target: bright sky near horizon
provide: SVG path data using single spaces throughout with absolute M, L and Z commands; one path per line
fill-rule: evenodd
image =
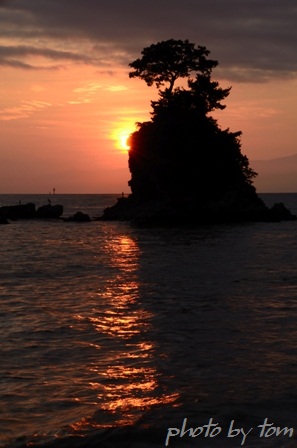
M 0 0 L 0 90 L 1 94 L 0 115 L 0 193 L 47 193 L 55 187 L 57 193 L 107 193 L 130 192 L 127 183 L 130 177 L 125 139 L 135 128 L 135 122 L 149 119 L 150 100 L 157 98 L 157 90 L 136 79 L 128 79 L 129 63 L 139 57 L 143 47 L 167 39 L 188 39 L 198 45 L 205 45 L 211 52 L 210 57 L 219 61 L 219 67 L 214 70 L 212 79 L 220 81 L 223 88 L 233 86 L 230 95 L 225 102 L 228 108 L 215 114 L 222 127 L 228 127 L 233 131 L 242 130 L 242 151 L 250 159 L 272 159 L 297 153 L 296 137 L 297 121 L 297 4 L 295 0 L 193 0 L 162 0 L 147 2 L 127 0 Z

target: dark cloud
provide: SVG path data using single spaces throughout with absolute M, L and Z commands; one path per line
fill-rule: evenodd
M 98 50 L 98 58 L 103 47 L 108 48 L 109 52 L 126 64 L 139 54 L 143 47 L 157 41 L 172 38 L 189 39 L 210 49 L 213 57 L 219 60 L 221 66 L 220 73 L 230 79 L 253 80 L 266 80 L 274 76 L 283 77 L 295 76 L 297 69 L 296 43 L 297 39 L 297 0 L 162 0 L 147 2 L 135 0 L 8 0 L 0 3 L 1 34 L 5 37 L 34 38 L 51 38 L 60 43 L 86 41 L 92 42 L 94 54 L 90 53 L 84 62 L 91 63 L 95 57 L 95 46 Z M 51 58 L 50 53 L 46 56 Z
M 19 60 L 12 59 L 8 59 L 0 57 L 0 66 L 8 66 L 10 67 L 17 68 L 25 70 L 38 70 L 43 69 L 39 66 L 34 66 L 30 64 L 23 62 Z M 52 67 L 47 67 L 48 70 L 48 68 L 52 69 Z
M 11 45 L 12 46 L 0 46 L 0 65 L 12 66 L 17 68 L 30 69 L 61 68 L 58 66 L 38 66 L 23 62 L 20 58 L 24 58 L 28 56 L 37 56 L 52 60 L 72 61 L 77 63 L 94 64 L 100 63 L 89 56 L 76 53 L 65 51 L 60 51 L 48 48 L 40 47 L 35 47 L 24 45 L 15 46 Z

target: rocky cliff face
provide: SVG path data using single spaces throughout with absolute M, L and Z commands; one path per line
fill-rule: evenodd
M 155 122 L 143 123 L 138 131 L 132 135 L 129 156 L 129 165 L 131 176 L 129 184 L 133 193 L 127 198 L 119 198 L 116 205 L 105 210 L 102 220 L 128 220 L 144 225 L 197 225 L 205 223 L 260 221 L 273 221 L 283 219 L 295 219 L 282 205 L 269 210 L 259 197 L 252 183 L 253 171 L 249 166 L 247 158 L 240 153 L 239 134 L 222 131 L 212 120 L 196 127 L 180 118 L 174 125 Z
M 129 65 L 134 69 L 129 77 L 141 77 L 149 86 L 155 83 L 159 89 L 159 99 L 152 102 L 151 120 L 138 124 L 138 130 L 130 137 L 129 166 L 131 177 L 129 183 L 132 192 L 129 198 L 120 198 L 115 206 L 105 210 L 102 219 L 120 219 L 133 220 L 143 224 L 182 225 L 207 223 L 291 219 L 295 218 L 281 205 L 270 211 L 258 196 L 252 182 L 256 174 L 249 164 L 249 160 L 241 151 L 240 132 L 232 132 L 228 129 L 223 130 L 210 114 L 213 110 L 226 108 L 222 101 L 230 94 L 230 88 L 222 89 L 217 82 L 212 80 L 212 70 L 218 63 L 208 58 L 209 52 L 206 48 L 184 41 L 170 39 L 147 47 L 142 52 L 142 57 Z M 186 78 L 188 87 L 173 87 L 177 78 Z
M 290 212 L 282 203 L 276 204 L 270 209 L 257 197 L 249 200 L 239 198 L 235 193 L 231 193 L 220 201 L 216 201 L 205 203 L 200 203 L 187 198 L 177 200 L 161 198 L 148 200 L 144 202 L 138 201 L 133 194 L 126 198 L 119 198 L 116 204 L 104 210 L 104 213 L 100 220 L 116 220 L 129 221 L 135 224 L 145 226 L 195 226 L 203 224 L 229 223 L 248 222 L 274 222 L 284 220 L 296 220 L 297 217 Z

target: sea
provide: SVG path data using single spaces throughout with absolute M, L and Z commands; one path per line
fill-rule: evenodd
M 203 226 L 196 228 L 139 228 L 127 222 L 92 221 L 87 223 L 65 222 L 61 220 L 19 220 L 0 227 L 0 446 L 8 448 L 42 447 L 111 448 L 187 447 L 192 448 L 243 447 L 297 447 L 297 221 Z M 118 195 L 57 195 L 0 195 L 0 206 L 31 202 L 39 206 L 48 203 L 64 205 L 64 218 L 80 210 L 94 218 L 102 215 L 104 208 L 115 204 Z M 281 201 L 297 215 L 297 194 L 260 194 L 268 206 Z

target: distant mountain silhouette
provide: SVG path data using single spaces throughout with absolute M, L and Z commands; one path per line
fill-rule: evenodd
M 251 160 L 250 165 L 258 174 L 254 181 L 254 184 L 258 192 L 297 192 L 297 154 L 289 156 L 266 160 Z

